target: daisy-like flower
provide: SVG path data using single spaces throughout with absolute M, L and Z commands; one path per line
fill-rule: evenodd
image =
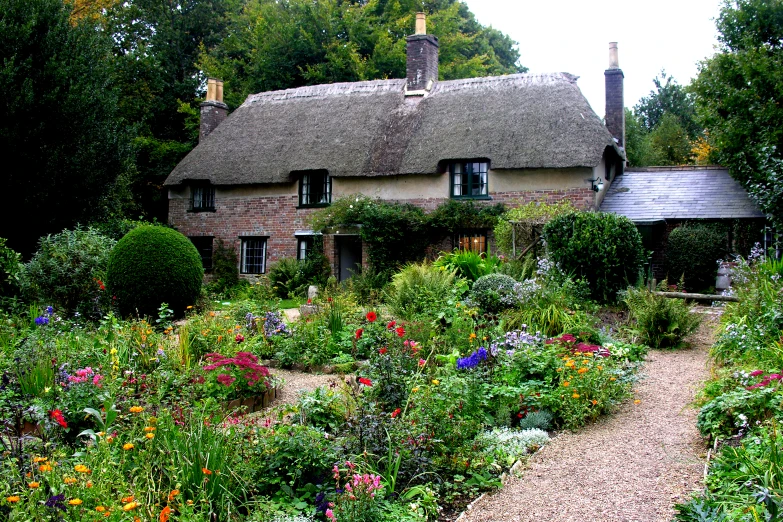
M 141 406 L 133 406 L 128 410 L 132 413 L 140 413 L 145 409 Z
M 35 481 L 28 483 L 28 487 L 31 489 L 37 489 L 40 487 L 40 483 L 36 481 Z
M 123 506 L 123 511 L 127 512 L 135 509 L 139 507 L 140 505 L 138 502 L 134 501 L 127 503 Z
M 16 503 L 20 501 L 21 500 L 20 496 L 14 495 L 6 497 L 6 501 L 10 503 Z
M 82 473 L 89 473 L 91 472 L 90 468 L 89 468 L 83 464 L 78 464 L 74 466 L 74 470 L 77 472 Z
M 83 502 L 82 500 L 78 498 L 75 498 L 68 501 L 68 503 L 69 505 L 78 506 L 82 504 Z
M 150 432 L 145 434 L 145 437 L 150 440 L 154 439 L 155 435 L 155 434 Z
M 128 451 L 134 449 L 135 445 L 131 443 L 127 443 L 123 445 L 123 450 Z

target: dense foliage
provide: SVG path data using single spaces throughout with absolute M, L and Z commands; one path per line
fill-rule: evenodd
M 584 279 L 588 283 L 592 298 L 604 302 L 616 301 L 617 292 L 636 282 L 643 263 L 643 251 L 641 237 L 634 224 L 625 217 L 612 214 L 592 212 L 580 212 L 562 215 L 554 218 L 544 227 L 544 235 L 548 251 L 553 261 L 559 264 L 562 270 L 578 279 Z
M 701 291 L 714 286 L 718 260 L 725 259 L 728 253 L 727 244 L 727 235 L 724 227 L 708 224 L 688 223 L 674 229 L 669 235 L 666 248 L 666 270 L 670 279 L 674 281 L 684 281 L 684 287 L 691 291 Z
M 623 295 L 623 300 L 630 312 L 630 316 L 634 323 L 633 329 L 640 343 L 653 348 L 675 348 L 680 346 L 685 338 L 697 329 L 701 321 L 700 316 L 694 313 L 691 306 L 687 304 L 684 300 L 657 295 L 648 289 L 629 288 Z M 665 281 L 660 287 L 666 288 Z
M 200 256 L 190 240 L 175 230 L 158 226 L 140 226 L 123 237 L 111 251 L 106 274 L 108 289 L 117 299 L 117 304 L 122 315 L 137 314 L 141 316 L 153 316 L 164 302 L 178 315 L 183 314 L 186 307 L 194 304 L 200 295 L 203 276 L 204 272 Z
M 63 313 L 70 315 L 76 313 L 86 318 L 100 318 L 108 309 L 111 303 L 107 294 L 104 281 L 110 253 L 116 242 L 93 229 L 85 229 L 65 230 L 58 234 L 41 238 L 38 249 L 29 262 L 25 264 L 20 275 L 21 288 L 28 302 L 45 302 L 53 304 Z
M 719 163 L 728 167 L 733 177 L 746 189 L 762 210 L 780 226 L 783 222 L 783 173 L 780 160 L 783 149 L 783 128 L 779 123 L 783 117 L 783 44 L 783 3 L 779 0 L 739 0 L 725 3 L 716 22 L 721 48 L 719 52 L 702 63 L 699 75 L 693 84 L 699 115 L 716 150 L 714 157 Z
M 706 513 L 710 520 L 744 521 L 750 512 L 759 520 L 777 520 L 783 512 L 783 497 L 780 486 L 783 475 L 780 424 L 783 420 L 781 375 L 779 371 L 783 364 L 780 340 L 783 328 L 783 263 L 764 256 L 760 248 L 756 248 L 747 259 L 738 258 L 732 276 L 740 302 L 727 304 L 711 355 L 716 364 L 702 394 L 702 406 L 698 416 L 698 429 L 719 449 L 709 464 L 705 492 L 679 508 L 677 520 L 688 521 L 705 520 Z
M 508 210 L 498 219 L 494 229 L 496 249 L 506 255 L 513 255 L 516 244 L 516 252 L 518 256 L 527 248 L 535 255 L 539 254 L 538 249 L 544 224 L 556 216 L 572 212 L 576 210 L 571 200 L 564 200 L 551 204 L 543 202 L 531 202 Z
M 1 0 L 0 5 L 0 82 L 4 87 L 4 102 L 0 107 L 0 136 L 6 149 L 13 152 L 15 168 L 4 169 L 4 192 L 12 204 L 4 205 L 0 214 L 0 235 L 8 240 L 8 245 L 27 257 L 33 252 L 39 237 L 97 218 L 104 218 L 121 209 L 123 186 L 122 178 L 127 171 L 129 127 L 124 124 L 118 111 L 119 97 L 114 81 L 109 37 L 87 19 L 71 24 L 69 6 L 61 0 Z

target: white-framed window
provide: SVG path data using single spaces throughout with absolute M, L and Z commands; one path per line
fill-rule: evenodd
M 488 198 L 488 162 L 484 161 L 465 161 L 451 163 L 449 167 L 450 172 L 451 198 Z
M 306 207 L 328 206 L 331 202 L 331 180 L 327 171 L 322 170 L 301 173 L 299 188 L 299 206 Z
M 267 237 L 242 237 L 241 242 L 240 274 L 263 274 L 266 270 L 266 257 Z

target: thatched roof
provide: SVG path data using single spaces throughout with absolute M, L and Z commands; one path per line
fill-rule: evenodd
M 589 167 L 597 166 L 607 146 L 615 147 L 613 139 L 576 85 L 576 77 L 565 73 L 541 75 L 515 75 L 437 82 L 429 95 L 423 98 L 404 95 L 405 80 L 386 80 L 311 86 L 252 95 L 200 144 L 180 162 L 166 181 L 167 186 L 189 180 L 208 180 L 218 185 L 272 183 L 289 182 L 293 171 L 325 168 L 333 177 L 436 173 L 440 161 L 457 159 L 488 158 L 493 169 Z

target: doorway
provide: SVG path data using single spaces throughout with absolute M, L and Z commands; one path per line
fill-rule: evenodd
M 362 243 L 359 236 L 335 236 L 338 254 L 339 268 L 339 280 L 344 281 L 351 277 L 351 271 L 358 273 L 361 269 L 362 263 Z

